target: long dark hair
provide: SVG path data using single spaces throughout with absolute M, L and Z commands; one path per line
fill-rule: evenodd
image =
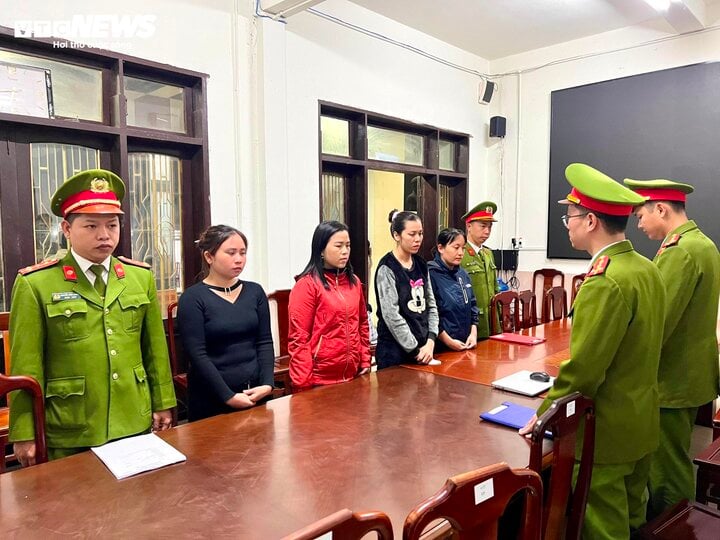
M 322 254 L 328 244 L 331 237 L 338 232 L 345 231 L 349 232 L 348 227 L 343 223 L 336 221 L 322 221 L 316 228 L 313 234 L 311 245 L 311 256 L 309 261 L 304 269 L 298 277 L 299 278 L 309 274 L 320 280 L 325 289 L 329 289 L 329 284 L 325 276 L 325 269 Z M 357 282 L 349 259 L 343 271 L 346 274 L 353 287 Z
M 224 242 L 234 235 L 239 235 L 242 239 L 247 250 L 248 244 L 246 236 L 239 230 L 230 226 L 224 225 L 214 225 L 209 227 L 201 233 L 200 238 L 195 242 L 200 251 L 202 260 L 202 267 L 201 276 L 203 279 L 209 275 L 209 267 L 205 258 L 204 253 L 206 251 L 215 256 L 217 251 Z

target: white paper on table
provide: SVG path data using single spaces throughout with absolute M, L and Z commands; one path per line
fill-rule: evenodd
M 186 456 L 153 433 L 126 438 L 111 442 L 91 449 L 97 456 L 114 475 L 118 479 L 126 478 L 144 472 L 160 468 L 172 464 L 181 462 L 186 460 Z

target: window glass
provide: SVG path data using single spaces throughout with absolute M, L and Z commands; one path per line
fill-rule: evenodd
M 368 153 L 368 159 L 409 164 L 414 165 L 423 165 L 424 161 L 423 158 L 424 140 L 422 136 L 418 135 L 371 126 L 367 126 Z
M 450 141 L 440 140 L 439 143 L 439 169 L 451 171 L 455 170 L 455 143 Z
M 322 176 L 322 220 L 335 220 L 346 223 L 345 204 L 345 181 L 342 175 L 330 173 L 324 173 Z
M 321 116 L 321 135 L 322 153 L 343 156 L 350 156 L 349 146 L 349 121 L 325 116 Z
M 51 71 L 52 93 L 55 117 L 60 117 L 103 122 L 102 95 L 102 70 L 89 68 L 0 49 L 0 61 L 10 63 L 47 69 Z
M 125 77 L 125 95 L 127 99 L 127 123 L 131 126 L 141 127 L 182 133 L 186 132 L 184 108 L 184 93 L 182 87 L 175 86 L 132 77 Z
M 162 154 L 148 153 L 129 153 L 129 165 L 128 200 L 130 208 L 130 226 L 132 241 L 132 257 L 151 265 L 154 272 L 161 309 L 164 314 L 168 304 L 177 300 L 177 293 L 181 291 L 183 282 L 181 208 L 181 162 L 178 158 Z
M 53 215 L 50 209 L 51 197 L 67 178 L 83 170 L 99 168 L 99 151 L 95 149 L 76 145 L 53 143 L 31 143 L 30 145 L 35 258 L 36 262 L 52 258 L 59 258 L 65 255 L 68 246 L 60 228 L 61 218 Z

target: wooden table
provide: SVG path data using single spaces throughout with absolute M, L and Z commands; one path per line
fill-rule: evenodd
M 527 345 L 513 344 L 489 339 L 481 341 L 474 350 L 461 352 L 445 352 L 435 355 L 443 363 L 438 366 L 407 364 L 402 366 L 410 369 L 442 375 L 489 386 L 492 381 L 511 374 L 519 370 L 544 371 L 553 376 L 557 376 L 561 362 L 570 358 L 569 347 L 571 324 L 570 319 L 562 319 L 521 331 L 522 334 L 547 338 L 545 342 L 537 345 Z
M 204 537 L 231 536 L 238 538 L 276 539 L 346 506 L 356 511 L 379 509 L 389 514 L 399 539 L 406 514 L 419 502 L 439 489 L 448 476 L 505 460 L 513 467 L 527 466 L 530 443 L 513 431 L 478 420 L 479 413 L 496 406 L 504 395 L 482 385 L 401 368 L 390 368 L 348 383 L 316 389 L 271 401 L 267 406 L 183 425 L 160 435 L 187 456 L 187 462 L 118 482 L 91 452 L 0 476 L 0 537 L 133 537 Z M 533 406 L 540 401 L 516 396 L 515 402 Z

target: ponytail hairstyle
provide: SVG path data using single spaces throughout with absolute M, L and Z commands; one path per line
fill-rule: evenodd
M 394 239 L 394 233 L 400 234 L 405 230 L 407 222 L 412 221 L 422 222 L 420 218 L 416 213 L 408 211 L 398 211 L 397 209 L 393 209 L 390 213 L 388 217 L 390 224 L 390 229 L 391 235 Z
M 311 245 L 311 256 L 309 261 L 304 269 L 298 277 L 299 278 L 309 274 L 318 279 L 323 285 L 324 289 L 330 289 L 329 284 L 325 276 L 325 270 L 323 256 L 323 252 L 326 248 L 332 236 L 338 232 L 346 231 L 349 233 L 348 227 L 344 224 L 338 221 L 322 221 L 316 228 L 313 234 Z M 349 259 L 343 271 L 347 276 L 352 287 L 358 283 Z M 338 275 L 341 271 L 338 268 Z

